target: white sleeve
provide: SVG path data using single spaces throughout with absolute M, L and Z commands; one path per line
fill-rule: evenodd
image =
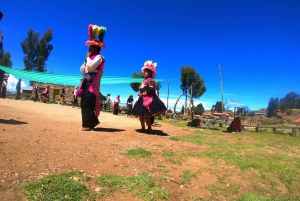
M 80 71 L 83 75 L 85 72 L 85 65 L 84 62 L 80 68 Z
M 97 55 L 92 61 L 89 56 L 88 58 L 87 56 L 86 60 L 86 64 L 83 64 L 80 69 L 81 72 L 84 73 L 94 72 L 98 72 L 98 70 L 96 69 L 102 61 L 102 57 L 101 55 Z

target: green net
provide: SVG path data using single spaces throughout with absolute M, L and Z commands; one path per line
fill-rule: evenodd
M 80 84 L 80 80 L 84 77 L 82 75 L 68 74 L 59 74 L 40 72 L 29 71 L 16 69 L 11 68 L 3 66 L 0 65 L 0 69 L 14 76 L 18 77 L 32 81 L 45 83 L 62 85 L 77 86 Z M 140 83 L 145 79 L 141 78 L 123 77 L 113 76 L 103 76 L 101 80 L 101 84 L 125 84 L 136 83 Z M 156 80 L 159 81 L 163 81 L 161 78 L 160 80 Z

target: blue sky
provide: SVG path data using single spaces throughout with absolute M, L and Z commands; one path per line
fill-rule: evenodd
M 277 97 L 282 98 L 291 91 L 300 93 L 300 37 L 300 0 L 167 0 L 107 0 L 90 2 L 77 0 L 50 1 L 30 0 L 2 0 L 0 9 L 4 15 L 0 24 L 0 28 L 4 35 L 4 51 L 10 51 L 14 69 L 24 69 L 23 56 L 20 43 L 27 37 L 27 32 L 31 28 L 42 35 L 50 27 L 53 32 L 53 39 L 51 43 L 54 47 L 47 62 L 47 69 L 55 73 L 70 74 L 79 74 L 79 67 L 83 63 L 87 49 L 84 42 L 88 39 L 87 28 L 90 23 L 108 27 L 105 38 L 106 48 L 100 52 L 106 57 L 106 63 L 104 69 L 104 76 L 130 76 L 135 72 L 139 72 L 145 60 L 152 60 L 158 63 L 156 79 L 164 79 L 160 93 L 161 97 L 165 102 L 167 95 L 168 79 L 170 83 L 170 96 L 169 107 L 173 107 L 174 101 L 183 93 L 180 89 L 180 70 L 182 66 L 192 66 L 204 78 L 207 91 L 194 102 L 204 104 L 206 109 L 210 109 L 212 105 L 221 100 L 220 89 L 220 80 L 218 68 L 219 63 L 222 68 L 224 100 L 229 99 L 238 100 L 253 110 L 267 107 L 271 97 Z M 123 85 L 101 85 L 101 90 L 103 94 L 111 93 L 113 98 L 120 93 L 123 102 L 127 100 L 129 94 L 136 94 L 127 83 Z

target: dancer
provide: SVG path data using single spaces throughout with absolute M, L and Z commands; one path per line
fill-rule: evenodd
M 43 102 L 46 103 L 47 103 L 47 102 L 49 99 L 50 85 L 49 83 L 47 86 L 41 94 L 42 99 L 43 97 Z
M 135 103 L 133 108 L 132 113 L 135 116 L 139 116 L 139 118 L 141 125 L 141 132 L 145 132 L 145 122 L 146 120 L 147 128 L 148 132 L 151 132 L 152 128 L 151 127 L 151 122 L 150 117 L 156 115 L 161 114 L 166 112 L 166 107 L 162 101 L 161 101 L 157 95 L 155 88 L 155 82 L 154 77 L 156 74 L 156 68 L 157 64 L 156 63 L 152 63 L 152 61 L 146 61 L 143 67 L 142 66 L 142 71 L 144 74 L 144 81 L 140 84 L 139 88 L 138 99 Z
M 99 26 L 90 24 L 88 27 L 88 34 L 90 38 L 85 44 L 89 46 L 89 50 L 86 55 L 86 58 L 80 69 L 84 76 L 82 80 L 80 88 L 77 92 L 77 96 L 82 98 L 81 99 L 82 126 L 82 131 L 89 131 L 99 124 L 98 115 L 99 117 L 101 109 L 100 100 L 100 85 L 105 59 L 100 53 L 101 50 L 105 48 L 103 41 L 104 36 L 106 31 L 106 28 L 102 26 L 100 28 Z
M 58 103 L 62 105 L 64 105 L 66 93 L 65 87 L 64 85 L 60 92 L 60 101 Z

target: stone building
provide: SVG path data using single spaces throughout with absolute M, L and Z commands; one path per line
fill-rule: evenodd
M 49 101 L 55 102 L 59 101 L 60 97 L 60 93 L 61 89 L 65 86 L 66 95 L 65 99 L 66 103 L 72 103 L 73 99 L 73 95 L 75 87 L 74 86 L 58 85 L 54 84 L 50 84 L 49 97 Z M 33 86 L 38 86 L 39 92 L 38 91 L 39 95 L 44 91 L 48 84 L 44 83 L 33 83 Z M 34 91 L 32 91 L 32 97 L 34 97 Z M 79 103 L 80 102 L 80 98 L 78 98 Z

